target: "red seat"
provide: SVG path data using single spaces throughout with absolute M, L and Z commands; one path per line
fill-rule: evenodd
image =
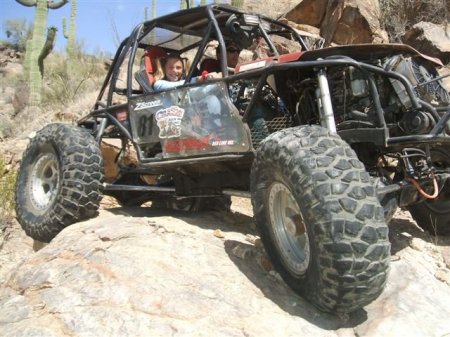
M 219 60 L 210 58 L 207 58 L 202 61 L 200 65 L 200 73 L 204 72 L 202 71 L 213 72 L 220 72 L 220 64 Z
M 141 60 L 141 70 L 136 73 L 135 76 L 136 79 L 143 89 L 148 92 L 153 91 L 152 86 L 155 82 L 154 75 L 157 69 L 157 59 L 161 58 L 166 56 L 167 54 L 166 50 L 160 47 L 155 46 L 151 46 L 146 49 L 144 55 Z
M 150 84 L 153 85 L 154 81 L 154 74 L 157 69 L 156 59 L 164 57 L 167 55 L 167 51 L 160 47 L 154 46 L 151 47 L 147 48 L 144 55 L 143 60 L 148 78 Z

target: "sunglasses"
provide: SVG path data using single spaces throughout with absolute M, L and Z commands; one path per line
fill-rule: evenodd
M 226 49 L 228 51 L 226 52 L 233 53 L 240 53 L 241 51 L 242 50 L 235 48 L 231 47 Z

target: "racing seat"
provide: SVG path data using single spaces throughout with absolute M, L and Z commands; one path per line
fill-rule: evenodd
M 145 92 L 153 92 L 154 75 L 157 69 L 156 59 L 167 56 L 167 52 L 163 48 L 155 46 L 151 46 L 146 49 L 144 55 L 141 60 L 141 66 L 139 71 L 135 73 L 135 78 L 141 86 Z
M 203 71 L 212 72 L 220 72 L 220 64 L 219 60 L 210 58 L 206 58 L 201 62 L 200 67 L 199 73 L 201 74 Z

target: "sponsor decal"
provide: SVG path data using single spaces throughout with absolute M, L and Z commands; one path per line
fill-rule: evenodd
M 159 138 L 170 138 L 179 137 L 181 134 L 181 121 L 184 115 L 185 110 L 177 106 L 172 106 L 165 109 L 158 110 L 155 114 L 155 118 L 158 126 L 160 130 L 159 134 Z
M 212 140 L 211 142 L 210 136 L 203 136 L 205 137 L 192 138 L 188 138 L 170 139 L 164 142 L 164 149 L 166 153 L 177 153 L 185 151 L 196 150 L 205 150 L 210 146 L 214 147 L 225 146 L 232 146 L 236 144 L 235 140 Z
M 208 147 L 209 143 L 209 135 L 204 137 L 196 138 L 174 139 L 167 140 L 164 144 L 164 149 L 166 153 L 176 153 L 184 151 L 195 150 L 203 150 Z
M 236 144 L 234 140 L 215 140 L 210 144 L 213 146 L 228 146 Z
M 134 110 L 135 111 L 141 110 L 154 107 L 160 106 L 162 105 L 161 100 L 157 100 L 153 101 L 143 102 L 138 102 Z

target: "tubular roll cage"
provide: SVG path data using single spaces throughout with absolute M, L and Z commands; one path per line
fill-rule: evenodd
M 360 69 L 369 85 L 369 90 L 375 106 L 378 126 L 374 128 L 362 128 L 354 130 L 341 130 L 337 132 L 341 137 L 351 143 L 367 140 L 367 132 L 371 134 L 370 138 L 375 140 L 376 145 L 394 149 L 402 146 L 438 142 L 445 144 L 450 144 L 450 137 L 444 133 L 450 118 L 450 107 L 436 108 L 417 98 L 411 84 L 405 76 L 392 71 L 388 71 L 372 65 L 357 61 L 347 56 L 332 56 L 325 59 L 320 59 L 312 61 L 298 61 L 279 64 L 275 61 L 268 64 L 262 69 L 251 70 L 229 76 L 225 59 L 221 58 L 221 65 L 225 78 L 212 80 L 211 82 L 223 81 L 228 84 L 236 81 L 259 77 L 255 92 L 242 117 L 243 122 L 247 122 L 252 116 L 252 112 L 258 98 L 258 94 L 266 83 L 269 76 L 281 71 L 308 69 L 314 69 L 315 73 L 323 72 L 332 67 L 351 66 Z M 413 108 L 426 110 L 433 116 L 436 124 L 428 134 L 390 137 L 384 116 L 384 112 L 380 102 L 377 87 L 371 74 L 378 74 L 401 82 L 405 89 Z M 102 104 L 98 101 L 95 105 L 94 110 L 78 122 L 79 125 L 88 124 L 88 119 L 93 118 L 95 122 L 93 128 L 97 135 L 97 140 L 100 142 L 108 121 L 116 126 L 124 136 L 134 145 L 140 162 L 147 168 L 163 166 L 170 163 L 188 163 L 192 161 L 206 160 L 226 160 L 240 158 L 246 154 L 211 155 L 200 158 L 186 159 L 160 159 L 144 158 L 139 144 L 133 142 L 130 132 L 118 121 L 113 112 L 119 109 L 128 109 L 128 103 L 112 106 L 112 96 L 115 88 L 109 88 L 107 103 L 108 107 L 99 108 Z M 134 60 L 144 28 L 146 32 L 158 27 L 165 27 L 161 22 L 178 14 L 174 13 L 157 19 L 138 25 L 129 37 L 124 40 L 119 47 L 98 97 L 102 97 L 106 89 L 108 83 L 115 83 L 118 76 L 117 65 L 122 64 L 129 50 L 131 50 L 130 60 Z M 202 40 L 185 48 L 181 52 L 196 47 L 204 49 L 215 31 L 223 54 L 225 54 L 224 40 L 218 22 L 212 10 L 216 9 L 230 13 L 243 13 L 232 9 L 219 5 L 209 5 L 205 7 L 209 20 L 207 31 Z M 140 92 L 133 91 L 131 84 L 132 78 L 132 62 L 128 62 L 127 88 L 121 92 L 129 97 Z M 308 50 L 301 36 L 287 25 L 268 18 L 263 19 L 277 24 L 290 31 L 302 47 Z M 197 53 L 193 61 L 193 65 L 200 60 L 200 53 Z M 188 74 L 188 80 L 192 75 L 194 70 L 192 67 Z M 195 87 L 199 84 L 186 84 L 185 87 Z M 98 125 L 96 119 L 103 119 Z M 200 8 L 187 10 L 194 12 Z M 265 36 L 267 40 L 271 43 L 269 38 Z M 261 32 L 265 30 L 260 27 Z
M 243 122 L 247 122 L 252 116 L 252 111 L 257 100 L 258 94 L 266 83 L 267 78 L 271 75 L 280 71 L 284 71 L 292 69 L 326 69 L 332 67 L 352 66 L 363 71 L 369 84 L 369 89 L 375 104 L 379 128 L 362 128 L 358 130 L 348 130 L 338 131 L 338 134 L 345 139 L 349 139 L 353 142 L 361 140 L 367 139 L 367 132 L 373 133 L 373 139 L 376 139 L 377 144 L 388 148 L 398 146 L 419 144 L 435 142 L 450 144 L 450 136 L 445 135 L 445 129 L 450 119 L 450 107 L 446 107 L 437 109 L 417 98 L 411 85 L 406 77 L 395 72 L 384 70 L 380 68 L 350 59 L 346 56 L 339 59 L 334 58 L 330 59 L 314 61 L 300 61 L 284 64 L 279 64 L 273 63 L 268 65 L 262 70 L 254 70 L 237 74 L 222 79 L 212 80 L 215 81 L 224 81 L 228 83 L 251 78 L 259 77 L 255 94 L 252 98 L 242 118 Z M 389 131 L 387 127 L 375 83 L 369 73 L 375 73 L 400 81 L 405 88 L 414 109 L 423 109 L 429 112 L 435 118 L 436 125 L 428 134 L 407 136 L 389 137 Z M 125 107 L 127 104 L 97 110 L 91 113 L 88 117 L 107 119 L 118 128 L 128 140 L 132 141 L 131 133 L 120 123 L 111 111 Z M 153 159 L 144 159 L 141 155 L 139 159 L 143 163 L 151 163 Z M 134 143 L 138 153 L 141 153 L 139 145 Z M 440 118 L 438 112 L 445 112 Z M 189 84 L 185 86 L 195 86 L 195 84 Z

